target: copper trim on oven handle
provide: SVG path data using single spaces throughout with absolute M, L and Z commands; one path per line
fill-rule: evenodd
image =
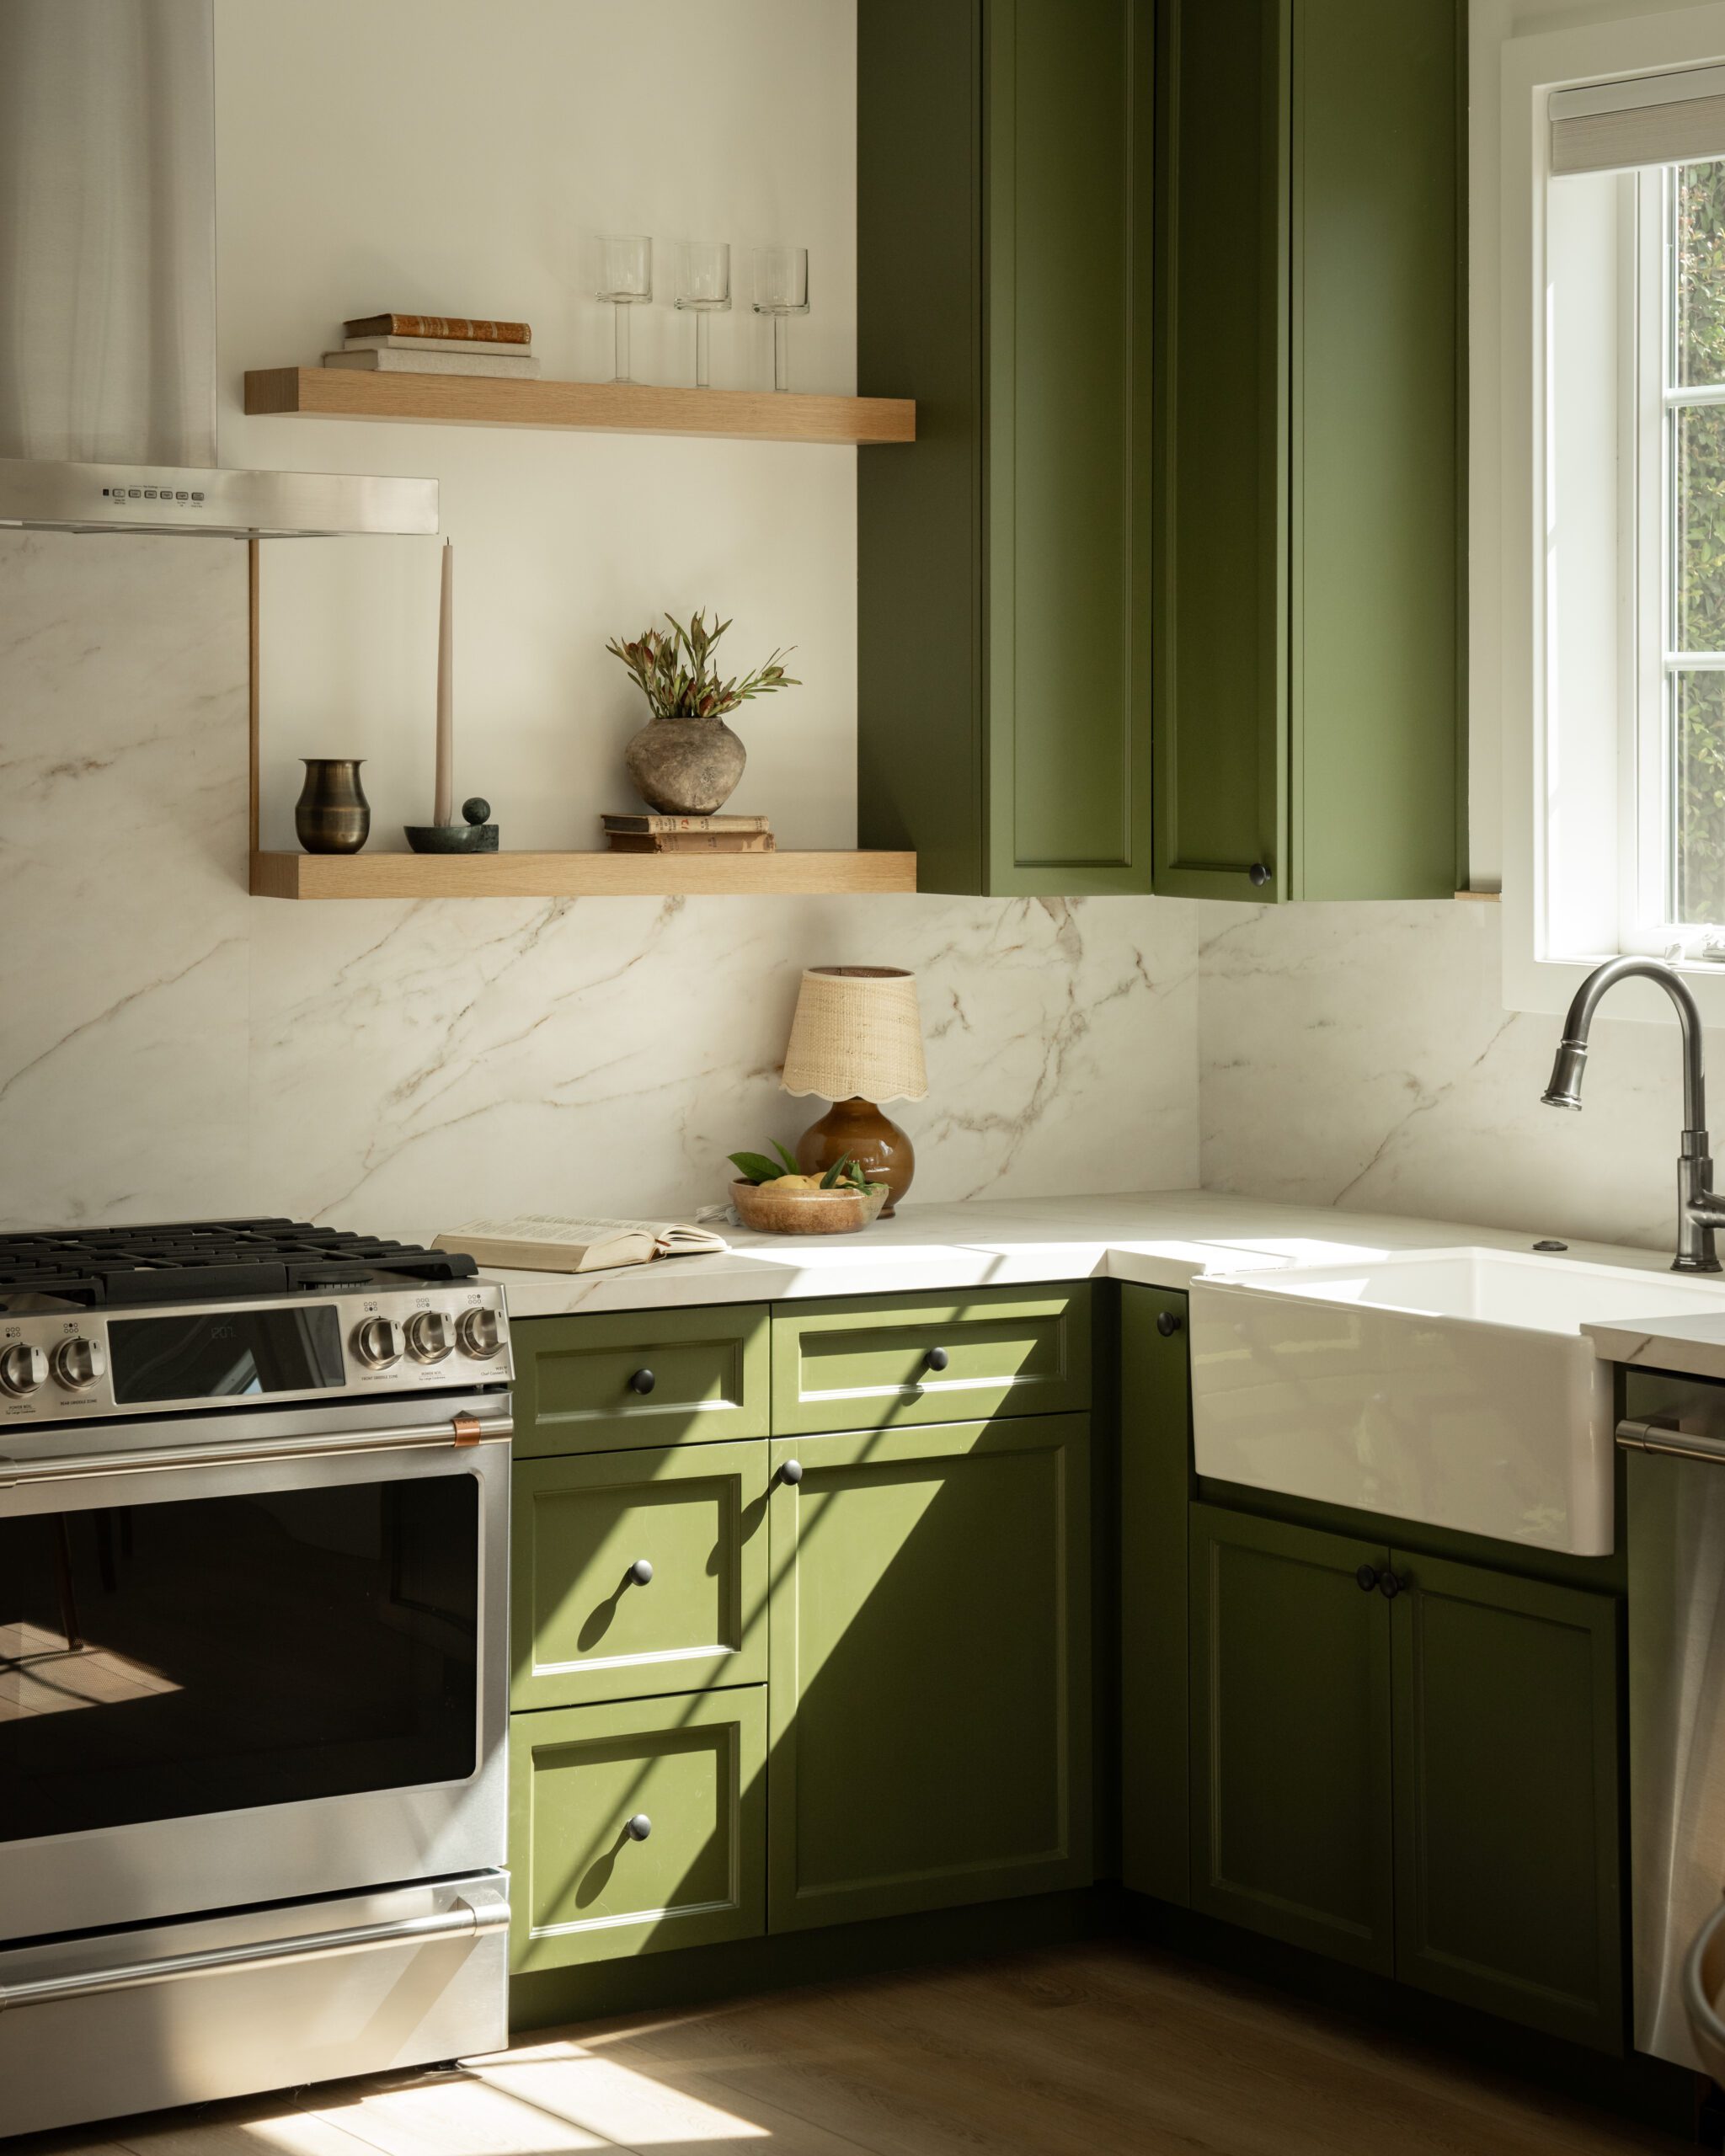
M 279 1439 L 253 1446 L 243 1444 L 54 1458 L 35 1463 L 0 1457 L 0 1491 L 25 1484 L 83 1479 L 99 1476 L 344 1456 L 364 1453 L 448 1447 L 464 1448 L 483 1443 L 507 1442 L 513 1432 L 511 1416 L 478 1417 L 463 1413 L 441 1421 L 331 1437 L 320 1434 L 301 1439 Z
M 510 1904 L 502 1899 L 480 1905 L 459 1897 L 450 1909 L 423 1916 L 230 1948 L 215 1947 L 152 1961 L 0 1987 L 0 2011 L 234 1970 L 307 1961 L 353 1951 L 432 1942 L 446 1938 L 479 1937 L 506 1928 L 510 1921 Z

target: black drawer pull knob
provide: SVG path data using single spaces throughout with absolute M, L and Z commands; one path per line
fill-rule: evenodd
M 643 1586 L 650 1583 L 654 1575 L 654 1568 L 650 1561 L 644 1558 L 634 1561 L 628 1569 L 628 1577 L 634 1583 Z
M 1376 1568 L 1368 1563 L 1360 1565 L 1355 1574 L 1356 1583 L 1362 1591 L 1369 1593 L 1380 1585 L 1380 1576 Z
M 649 1836 L 652 1831 L 652 1822 L 649 1817 L 643 1812 L 632 1817 L 627 1822 L 625 1830 L 629 1838 L 638 1842 L 644 1842 Z
M 649 1369 L 641 1369 L 633 1373 L 628 1380 L 629 1389 L 644 1396 L 651 1394 L 654 1389 L 656 1382 L 654 1373 Z
M 1252 864 L 1247 872 L 1250 883 L 1256 888 L 1262 888 L 1269 883 L 1272 873 L 1268 867 L 1260 862 Z
M 943 1347 L 937 1346 L 929 1349 L 925 1355 L 925 1366 L 934 1372 L 944 1371 L 949 1365 L 949 1353 Z
M 1158 1313 L 1156 1319 L 1156 1329 L 1163 1338 L 1171 1337 L 1182 1329 L 1182 1318 L 1173 1311 L 1164 1310 Z
M 1386 1599 L 1392 1599 L 1407 1590 L 1413 1583 L 1408 1576 L 1397 1574 L 1387 1566 L 1383 1572 L 1378 1583 L 1380 1591 Z
M 804 1478 L 804 1470 L 801 1464 L 793 1459 L 784 1462 L 778 1470 L 778 1479 L 785 1484 L 793 1486 L 798 1485 Z

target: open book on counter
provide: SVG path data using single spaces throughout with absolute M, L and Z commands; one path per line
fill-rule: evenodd
M 576 1219 L 529 1215 L 505 1219 L 478 1219 L 433 1237 L 433 1247 L 470 1254 L 481 1267 L 578 1273 L 649 1262 L 657 1258 L 724 1253 L 730 1247 L 722 1237 L 703 1228 L 676 1222 L 605 1218 Z

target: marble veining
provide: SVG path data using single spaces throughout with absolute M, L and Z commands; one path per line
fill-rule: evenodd
M 920 1150 L 916 1197 L 925 1200 L 1187 1186 L 1197 1177 L 1197 908 L 1160 900 L 983 900 L 931 897 L 285 904 L 247 896 L 244 552 L 221 543 L 0 534 L 0 712 L 5 712 L 0 846 L 8 1022 L 0 1033 L 0 1141 L 9 1166 L 1 1203 L 8 1225 L 281 1212 L 421 1237 L 482 1209 L 680 1211 L 723 1196 L 729 1150 L 796 1135 L 812 1111 L 778 1091 L 777 1075 L 801 967 L 822 961 L 903 963 L 919 973 L 928 1039 L 931 1096 L 904 1113 Z

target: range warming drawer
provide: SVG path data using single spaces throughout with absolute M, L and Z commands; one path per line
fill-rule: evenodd
M 507 2038 L 508 1874 L 491 1870 L 447 1881 L 0 1951 L 0 2137 L 307 2082 L 426 2063 L 505 2047 Z

